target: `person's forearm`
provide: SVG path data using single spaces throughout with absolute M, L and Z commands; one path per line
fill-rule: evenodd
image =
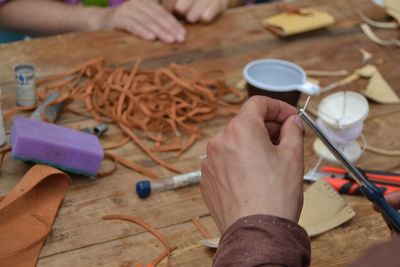
M 106 17 L 108 10 L 107 8 L 90 7 L 70 5 L 65 4 L 62 2 L 50 0 L 15 0 L 9 1 L 0 6 L 0 28 L 10 30 L 31 34 L 51 34 L 68 32 L 98 30 L 100 26 L 102 19 Z
M 280 266 L 303 267 L 310 265 L 310 242 L 306 232 L 298 225 L 290 220 L 268 215 L 252 215 L 240 219 L 228 228 L 223 235 L 213 262 L 213 267 L 224 266 L 240 266 L 244 267 L 261 266 Z

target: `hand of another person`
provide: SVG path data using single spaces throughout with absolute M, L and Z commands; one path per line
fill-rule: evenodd
M 400 191 L 397 191 L 390 194 L 389 194 L 385 197 L 389 204 L 390 203 L 395 209 L 399 210 L 400 208 Z
M 288 219 L 297 222 L 302 208 L 303 198 L 303 189 L 302 185 L 303 173 L 303 140 L 304 130 L 302 122 L 295 108 L 283 102 L 262 96 L 256 96 L 251 98 L 245 103 L 236 117 L 231 120 L 224 130 L 209 140 L 207 147 L 207 157 L 202 163 L 201 191 L 207 205 L 219 228 L 223 231 L 238 219 L 249 215 L 262 214 L 272 215 Z
M 172 12 L 174 11 L 184 16 L 185 16 L 186 20 L 193 23 L 198 22 L 210 22 L 219 14 L 223 12 L 227 9 L 228 4 L 228 0 L 163 0 L 162 2 L 165 7 Z
M 184 28 L 169 11 L 159 4 L 154 1 L 148 0 L 129 0 L 117 7 L 108 10 L 105 16 L 97 20 L 98 28 L 117 28 L 125 30 L 134 34 L 146 40 L 153 40 L 158 39 L 167 43 L 184 42 L 186 33 Z

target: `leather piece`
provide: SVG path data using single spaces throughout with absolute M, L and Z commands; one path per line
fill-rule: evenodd
M 333 16 L 327 12 L 309 8 L 310 9 L 300 9 L 301 13 L 294 13 L 284 12 L 267 18 L 262 21 L 263 25 L 274 33 L 281 36 L 287 36 L 301 33 L 310 31 L 329 26 L 334 24 L 335 20 Z
M 400 47 L 400 40 L 392 38 L 393 39 L 384 40 L 377 36 L 372 29 L 367 23 L 361 23 L 360 27 L 361 29 L 367 37 L 369 39 L 373 42 L 380 45 L 385 46 L 396 46 Z
M 396 19 L 397 22 L 400 23 L 400 1 L 398 0 L 384 0 L 386 12 L 391 16 Z
M 379 71 L 376 71 L 372 77 L 371 77 L 369 82 L 365 91 L 362 91 L 363 94 L 370 99 L 382 104 L 393 104 L 400 103 L 400 99 L 391 87 L 386 81 L 383 77 Z
M 2 266 L 24 267 L 35 266 L 37 259 L 54 222 L 59 207 L 69 187 L 70 181 L 68 175 L 54 168 L 43 165 L 35 165 L 28 171 L 20 181 L 7 196 L 0 200 L 0 262 Z
M 355 212 L 346 202 L 343 197 L 338 194 L 325 180 L 321 179 L 308 188 L 304 194 L 304 204 L 299 223 L 306 231 L 310 237 L 314 237 L 337 227 L 346 222 L 355 216 Z

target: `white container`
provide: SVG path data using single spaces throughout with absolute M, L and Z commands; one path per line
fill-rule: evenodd
M 19 106 L 32 106 L 36 104 L 35 76 L 35 70 L 33 65 L 26 64 L 23 64 L 15 66 L 14 70 L 16 81 L 16 104 Z

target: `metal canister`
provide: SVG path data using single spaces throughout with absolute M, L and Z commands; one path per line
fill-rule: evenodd
M 35 70 L 33 65 L 25 64 L 17 65 L 14 69 L 16 81 L 16 104 L 19 106 L 33 106 L 36 102 L 35 78 Z

